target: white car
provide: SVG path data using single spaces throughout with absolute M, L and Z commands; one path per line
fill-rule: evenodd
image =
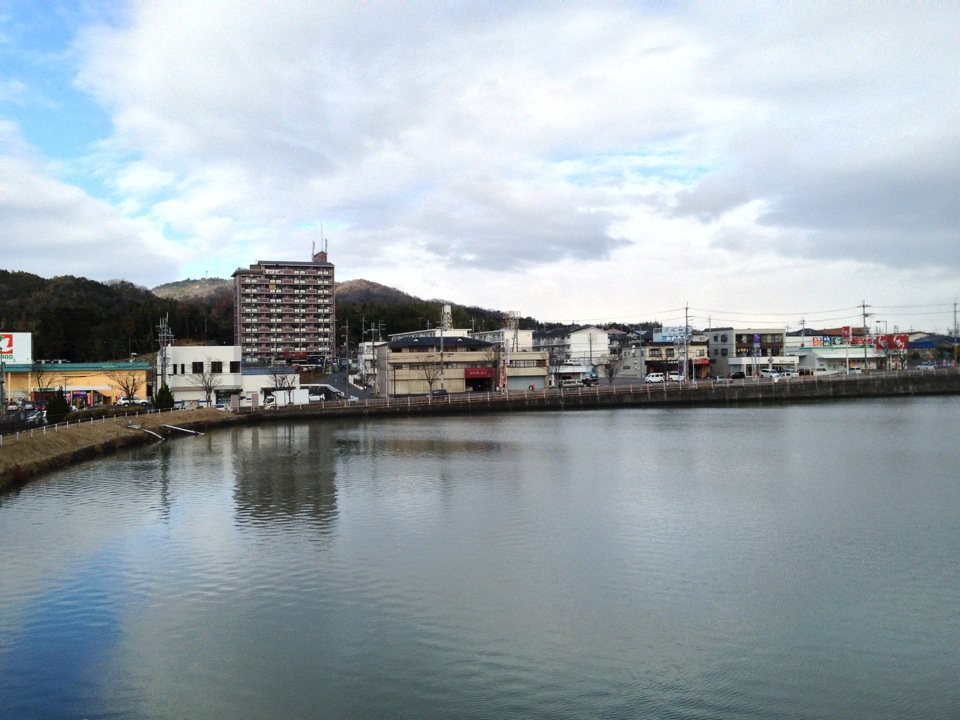
M 116 402 L 117 406 L 125 407 L 133 405 L 140 405 L 146 407 L 149 403 L 149 401 L 145 399 L 124 397 L 120 397 Z
M 682 374 L 674 372 L 668 373 L 667 379 L 671 382 L 681 382 L 685 379 Z
M 665 377 L 664 373 L 660 372 L 655 372 L 646 374 L 644 381 L 646 383 L 665 383 Z
M 777 378 L 780 376 L 780 372 L 772 369 L 761 369 L 760 376 L 766 378 Z

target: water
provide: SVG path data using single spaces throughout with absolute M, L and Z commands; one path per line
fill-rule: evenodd
M 960 398 L 930 398 L 733 409 L 631 410 L 259 426 L 185 438 L 66 469 L 0 497 L 0 717 L 19 718 L 708 718 L 960 718 L 960 484 L 956 467 Z

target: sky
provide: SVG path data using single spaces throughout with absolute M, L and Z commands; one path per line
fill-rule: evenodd
M 909 3 L 431 2 L 155 0 L 0 0 L 0 269 L 122 280 L 149 287 L 187 278 L 225 277 L 260 260 L 307 260 L 325 241 L 339 281 L 364 278 L 419 296 L 507 311 L 548 321 L 585 323 L 659 321 L 667 325 L 813 327 L 863 326 L 885 330 L 952 332 L 960 288 L 960 9 L 954 2 Z

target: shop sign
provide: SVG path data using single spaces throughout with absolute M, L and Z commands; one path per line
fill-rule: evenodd
M 6 363 L 13 364 L 32 364 L 32 333 L 12 333 L 0 332 L 0 360 Z

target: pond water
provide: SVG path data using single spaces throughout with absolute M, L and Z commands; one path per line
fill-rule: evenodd
M 542 718 L 625 717 L 718 718 L 957 717 L 960 710 L 960 484 L 957 470 L 960 399 L 947 397 L 721 409 L 640 409 L 358 421 L 318 421 L 236 428 L 145 447 L 56 472 L 0 497 L 0 704 L 3 718 Z

